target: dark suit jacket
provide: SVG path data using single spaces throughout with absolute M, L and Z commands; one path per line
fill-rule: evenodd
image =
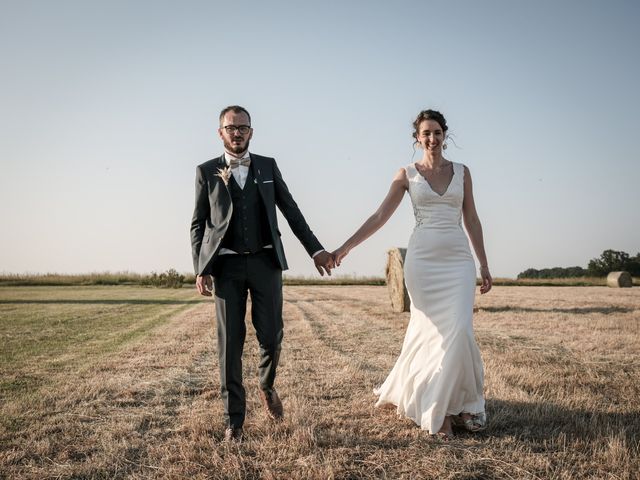
M 195 273 L 199 275 L 211 274 L 211 266 L 219 251 L 221 242 L 227 230 L 231 217 L 233 207 L 228 187 L 218 175 L 218 170 L 227 167 L 223 154 L 222 156 L 197 166 L 195 188 L 196 192 L 195 207 L 190 230 L 191 234 L 192 252 Z M 310 255 L 324 249 L 309 227 L 291 195 L 273 158 L 250 154 L 252 171 L 257 185 L 260 197 L 264 205 L 276 259 L 282 270 L 288 268 L 278 228 L 275 206 L 278 206 L 296 236 Z

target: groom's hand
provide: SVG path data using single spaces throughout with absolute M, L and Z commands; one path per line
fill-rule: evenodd
M 335 267 L 335 262 L 333 257 L 334 256 L 324 250 L 313 257 L 314 262 L 317 269 L 321 276 L 324 276 L 324 271 L 331 277 L 331 269 Z
M 198 275 L 196 279 L 196 287 L 199 293 L 204 296 L 212 296 L 213 284 L 213 279 L 211 275 Z

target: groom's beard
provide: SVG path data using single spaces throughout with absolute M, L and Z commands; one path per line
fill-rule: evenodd
M 242 143 L 243 137 L 235 137 L 241 139 L 241 143 L 235 144 L 226 140 L 223 143 L 226 150 L 231 153 L 238 155 L 248 150 L 250 140 L 246 140 L 246 141 Z M 233 140 L 236 138 L 232 139 Z

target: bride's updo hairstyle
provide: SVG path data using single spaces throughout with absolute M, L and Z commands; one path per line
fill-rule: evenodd
M 438 111 L 429 109 L 420 112 L 417 117 L 413 123 L 414 131 L 412 136 L 414 137 L 414 144 L 417 143 L 418 131 L 421 122 L 425 120 L 431 120 L 435 121 L 439 124 L 442 129 L 444 134 L 446 135 L 448 128 L 445 117 Z

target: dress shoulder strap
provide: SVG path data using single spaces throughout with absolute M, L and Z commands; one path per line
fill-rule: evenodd
M 458 176 L 462 179 L 464 179 L 464 168 L 465 168 L 464 164 L 456 162 L 452 162 L 454 170 L 454 174 Z
M 414 163 L 411 163 L 407 165 L 406 164 L 405 169 L 407 177 L 409 180 L 414 176 L 417 171 L 417 170 Z

